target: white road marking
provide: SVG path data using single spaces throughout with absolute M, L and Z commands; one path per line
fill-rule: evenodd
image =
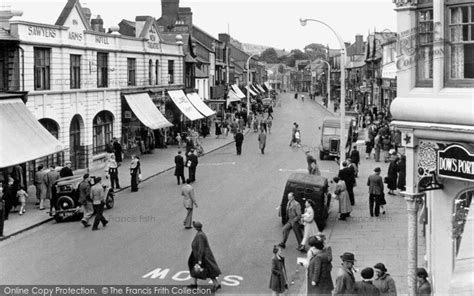
M 237 163 L 235 162 L 222 162 L 218 163 L 202 163 L 201 165 L 201 163 L 198 165 L 211 166 L 227 165 L 234 165 Z
M 188 270 L 178 271 L 173 275 L 169 273 L 171 268 L 157 268 L 142 276 L 142 278 L 157 279 L 162 280 L 166 279 L 170 275 L 172 280 L 180 282 L 192 280 L 190 274 Z M 228 286 L 238 286 L 245 279 L 241 276 L 237 275 L 227 275 L 222 278 L 221 284 Z M 209 284 L 213 283 L 209 280 Z

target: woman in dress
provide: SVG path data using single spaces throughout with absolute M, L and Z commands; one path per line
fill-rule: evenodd
M 131 184 L 131 191 L 134 192 L 138 191 L 139 174 L 141 174 L 141 171 L 139 157 L 134 155 L 133 154 L 131 164 L 130 164 Z
M 336 184 L 336 188 L 334 193 L 335 195 L 335 199 L 339 201 L 339 210 L 340 216 L 339 220 L 345 220 L 347 216 L 348 218 L 350 215 L 351 210 L 352 210 L 348 191 L 345 182 L 337 177 L 334 177 L 333 180 Z
M 304 235 L 298 250 L 303 251 L 305 251 L 306 247 L 306 244 L 309 238 L 315 236 L 319 231 L 318 227 L 314 219 L 314 203 L 311 199 L 307 199 L 305 203 L 305 210 L 301 217 L 302 222 L 304 226 Z
M 282 255 L 281 248 L 275 245 L 273 248 L 273 253 L 271 273 L 269 288 L 272 290 L 272 295 L 279 295 L 285 292 L 286 288 L 288 290 L 287 277 L 284 258 Z
M 395 195 L 394 190 L 398 189 L 397 188 L 397 180 L 399 168 L 398 165 L 398 158 L 397 156 L 392 154 L 392 158 L 389 165 L 387 175 L 387 188 L 389 189 L 388 194 L 393 195 Z

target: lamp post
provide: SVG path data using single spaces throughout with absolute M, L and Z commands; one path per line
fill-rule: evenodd
M 327 90 L 328 98 L 327 107 L 329 110 L 330 93 L 330 80 L 331 68 L 330 64 L 326 61 L 324 60 L 320 60 L 325 63 L 328 67 L 327 84 Z
M 345 148 L 346 144 L 344 140 L 345 128 L 345 124 L 344 120 L 345 114 L 345 64 L 347 59 L 346 56 L 346 52 L 345 45 L 343 40 L 337 32 L 331 27 L 327 24 L 321 21 L 314 19 L 310 19 L 300 18 L 300 25 L 305 26 L 308 21 L 316 22 L 321 24 L 325 26 L 331 30 L 337 38 L 341 48 L 341 78 L 340 76 L 341 83 L 340 112 L 340 166 L 342 169 L 342 164 L 345 160 Z
M 258 55 L 254 53 L 255 54 L 250 55 L 246 62 L 247 72 L 247 95 L 246 93 L 247 101 L 247 118 L 249 117 L 250 111 L 250 74 L 250 70 L 249 66 L 250 60 L 253 56 Z

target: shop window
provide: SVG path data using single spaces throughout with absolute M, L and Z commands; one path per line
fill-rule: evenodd
M 50 70 L 51 48 L 34 48 L 34 83 L 35 81 L 34 88 L 36 90 L 50 90 Z
M 158 85 L 159 83 L 159 62 L 157 59 L 155 62 L 155 85 Z
M 104 87 L 108 87 L 108 54 L 99 52 L 98 54 L 97 52 L 97 87 L 101 88 Z
M 168 84 L 173 84 L 174 82 L 174 60 L 168 60 Z
M 127 85 L 130 86 L 135 86 L 136 84 L 136 59 L 134 58 L 127 58 L 127 81 L 128 81 Z
M 103 152 L 106 150 L 106 146 L 110 143 L 113 137 L 113 116 L 110 112 L 106 111 L 102 111 L 96 115 L 93 121 L 93 155 L 98 154 Z
M 454 201 L 453 218 L 453 237 L 455 256 L 458 253 L 460 245 L 461 245 L 464 228 L 469 211 L 470 206 L 474 190 L 470 190 L 460 194 Z
M 434 26 L 433 19 L 433 10 L 432 8 L 417 10 L 418 31 L 417 42 L 416 62 L 417 86 L 432 86 L 433 72 L 433 31 Z
M 80 68 L 81 56 L 79 55 L 70 55 L 70 88 L 73 89 L 80 89 Z
M 153 84 L 153 63 L 151 59 L 149 60 L 148 69 L 148 84 L 151 85 Z
M 446 68 L 448 78 L 447 83 L 450 86 L 474 86 L 474 2 L 469 4 L 458 6 L 448 7 L 448 27 L 447 32 L 448 36 L 447 49 L 447 62 L 448 64 Z

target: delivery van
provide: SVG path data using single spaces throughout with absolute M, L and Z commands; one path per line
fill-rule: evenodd
M 339 151 L 340 147 L 340 117 L 325 117 L 322 126 L 320 127 L 321 133 L 321 139 L 319 147 L 319 156 L 320 160 L 324 160 L 326 156 L 335 157 L 339 157 L 340 153 Z M 354 138 L 354 121 L 355 121 L 353 117 L 345 117 L 345 124 L 344 137 L 346 158 L 349 157 L 351 151 L 352 145 Z

